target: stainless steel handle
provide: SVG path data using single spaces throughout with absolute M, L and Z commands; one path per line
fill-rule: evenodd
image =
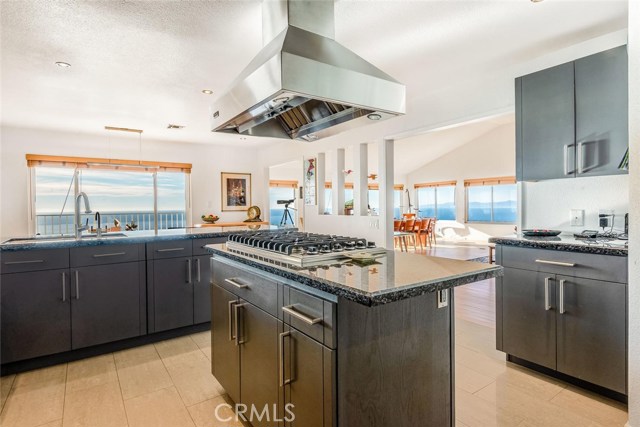
M 198 258 L 197 257 L 196 262 L 197 279 L 196 279 L 199 284 L 201 280 L 201 274 L 200 259 Z
M 11 261 L 5 262 L 5 265 L 11 265 L 24 264 L 43 263 L 46 261 L 42 260 L 26 260 L 24 261 Z
M 191 282 L 192 284 L 192 266 L 191 259 L 188 259 L 186 260 L 187 264 L 187 274 L 186 283 L 190 284 Z
M 310 325 L 314 325 L 322 322 L 323 318 L 312 318 L 300 313 L 294 309 L 295 305 L 291 305 L 282 307 L 282 311 L 293 316 L 294 317 Z
M 95 254 L 94 253 L 93 258 L 97 258 L 108 257 L 117 256 L 126 255 L 126 252 L 118 252 L 114 253 L 99 254 Z
M 245 306 L 245 304 L 236 304 L 233 306 L 234 312 L 234 316 L 236 331 L 236 336 L 235 338 L 236 344 L 237 347 L 245 342 L 241 339 L 241 331 L 243 328 L 241 327 L 240 320 L 239 309 Z
M 62 277 L 62 302 L 65 302 L 66 300 L 66 272 L 63 272 L 61 273 Z
M 233 316 L 232 314 L 233 306 L 239 302 L 239 300 L 232 300 L 228 302 L 228 313 L 229 335 L 229 341 L 232 341 L 236 339 L 236 337 L 233 332 Z
M 537 263 L 567 267 L 574 267 L 577 265 L 574 263 L 566 262 L 552 261 L 537 259 L 534 261 Z
M 291 383 L 291 379 L 285 379 L 285 369 L 284 362 L 285 364 L 284 355 L 284 342 L 285 338 L 291 335 L 290 330 L 285 332 L 279 334 L 279 379 L 280 387 L 284 387 L 287 384 Z
M 227 279 L 223 280 L 227 283 L 228 283 L 239 289 L 249 288 L 249 285 L 239 283 L 234 279 Z
M 79 300 L 79 271 L 77 270 L 75 270 L 75 284 L 76 296 L 76 300 Z
M 584 173 L 583 156 L 583 148 L 584 142 L 580 142 L 576 144 L 576 160 L 577 172 L 578 174 L 582 174 Z
M 566 280 L 560 280 L 559 283 L 559 311 L 560 315 L 565 313 L 564 298 L 564 287 Z
M 545 289 L 544 288 L 545 294 L 545 310 L 548 311 L 551 309 L 550 300 L 550 282 L 552 279 L 552 277 L 547 277 L 543 280 L 545 281 L 544 285 Z
M 575 167 L 573 170 L 569 170 L 568 162 L 569 160 L 569 148 L 575 146 L 575 144 L 565 144 L 564 147 L 564 174 L 566 175 L 570 175 L 574 173 L 575 171 Z
M 180 248 L 171 248 L 161 249 L 157 249 L 156 252 L 172 252 L 181 251 L 185 249 L 186 248 L 182 247 Z

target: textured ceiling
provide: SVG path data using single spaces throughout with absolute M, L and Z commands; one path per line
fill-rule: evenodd
M 7 125 L 67 130 L 75 132 L 101 133 L 105 125 L 145 129 L 145 138 L 208 143 L 264 144 L 269 142 L 209 133 L 209 105 L 214 97 L 199 92 L 206 88 L 220 94 L 261 48 L 261 6 L 259 1 L 74 1 L 1 1 L 1 84 L 2 124 Z M 548 0 L 535 4 L 527 0 L 497 1 L 353 1 L 341 0 L 336 3 L 336 40 L 407 85 L 408 105 L 418 105 L 414 101 L 480 75 L 525 61 L 582 41 L 626 27 L 627 1 L 590 1 Z M 70 70 L 54 66 L 55 60 L 72 63 Z M 183 130 L 166 130 L 167 123 L 186 125 Z M 421 114 L 415 109 L 408 114 Z

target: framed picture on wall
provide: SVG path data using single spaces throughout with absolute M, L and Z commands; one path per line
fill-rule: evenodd
M 222 211 L 246 211 L 251 205 L 251 174 L 247 173 L 239 173 L 221 172 L 222 190 Z
M 305 205 L 317 205 L 317 196 L 316 192 L 317 184 L 317 179 L 316 168 L 317 162 L 316 158 L 308 158 L 303 160 L 304 186 L 304 201 Z

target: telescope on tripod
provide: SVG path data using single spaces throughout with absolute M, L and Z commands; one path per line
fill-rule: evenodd
M 283 227 L 287 225 L 287 221 L 291 221 L 290 222 L 291 225 L 295 225 L 295 223 L 290 212 L 290 209 L 295 211 L 297 209 L 293 208 L 289 208 L 290 204 L 294 203 L 295 199 L 290 199 L 288 200 L 277 200 L 277 204 L 280 205 L 284 204 L 285 206 L 284 213 L 279 225 L 281 227 Z

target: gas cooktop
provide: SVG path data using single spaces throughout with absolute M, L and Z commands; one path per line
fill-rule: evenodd
M 319 264 L 329 261 L 348 257 L 354 254 L 368 254 L 373 255 L 386 253 L 385 249 L 376 247 L 374 242 L 367 241 L 366 239 L 332 235 L 309 233 L 294 231 L 285 231 L 281 232 L 257 232 L 228 235 L 227 248 L 231 251 L 260 257 L 269 260 L 284 262 L 302 267 Z

